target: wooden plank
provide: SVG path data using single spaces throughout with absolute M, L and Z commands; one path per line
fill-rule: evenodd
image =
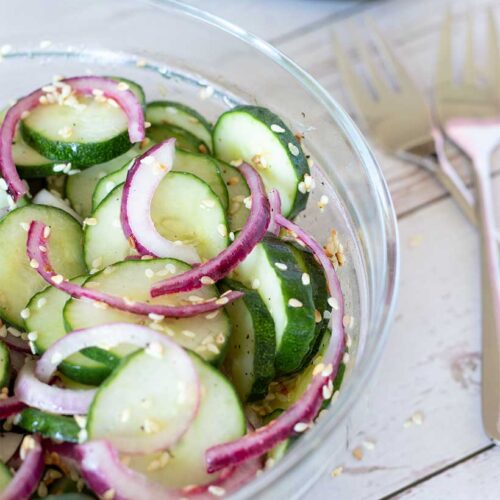
M 472 499 L 491 500 L 497 500 L 499 496 L 500 470 L 500 448 L 493 448 L 433 478 L 428 481 L 418 485 L 395 497 L 399 500 L 415 500 L 451 498 L 455 500 L 468 500 Z
M 403 61 L 412 61 L 408 69 L 425 94 L 429 94 L 431 90 L 433 71 L 428 69 L 434 66 L 440 26 L 448 2 L 431 0 L 423 0 L 418 2 L 401 2 L 367 3 L 364 11 L 353 16 L 335 21 L 322 28 L 277 45 L 282 50 L 316 78 L 336 98 L 338 102 L 349 110 L 351 106 L 341 82 L 337 70 L 331 42 L 332 32 L 337 33 L 348 50 L 352 49 L 353 43 L 352 31 L 354 26 L 360 26 L 362 14 L 368 14 L 376 20 L 389 40 L 397 49 L 398 54 Z M 373 145 L 389 185 L 398 214 L 405 214 L 444 196 L 446 192 L 430 174 L 414 166 L 391 157 Z M 464 24 L 464 12 L 473 4 L 476 11 L 492 2 L 488 0 L 454 2 L 457 32 L 461 30 Z M 458 156 L 455 152 L 452 156 L 457 162 L 457 168 L 467 182 L 470 182 L 470 173 L 465 162 L 458 160 Z M 478 16 L 478 25 L 484 21 L 484 17 Z M 495 161 L 496 170 L 500 169 L 500 161 Z M 353 62 L 357 59 L 356 53 L 352 52 Z M 500 15 L 500 7 L 496 5 L 496 13 Z
M 384 497 L 488 445 L 489 441 L 482 429 L 480 411 L 480 321 L 478 261 L 478 241 L 474 230 L 463 219 L 449 198 L 418 211 L 400 220 L 402 261 L 401 288 L 394 325 L 374 381 L 361 398 L 345 427 L 345 451 L 331 459 L 328 473 L 324 474 L 308 495 L 306 499 L 329 498 L 362 500 Z M 359 446 L 363 453 L 362 460 L 357 460 L 351 453 Z M 337 477 L 331 477 L 330 472 L 341 465 L 344 473 Z M 376 444 L 373 450 L 365 450 L 362 443 L 367 440 Z M 496 199 L 500 200 L 500 179 L 495 179 Z M 404 425 L 412 416 L 417 423 L 422 418 L 422 424 Z M 500 202 L 496 214 L 500 217 Z M 430 496 L 426 498 L 447 498 L 438 496 Z

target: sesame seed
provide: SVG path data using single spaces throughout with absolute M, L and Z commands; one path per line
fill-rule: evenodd
M 71 127 L 67 126 L 65 126 L 58 131 L 58 135 L 59 135 L 64 139 L 70 139 L 73 134 L 73 130 Z
M 151 122 L 147 121 L 146 122 L 145 120 L 144 125 L 146 129 L 151 127 L 152 126 Z
M 209 85 L 200 90 L 199 95 L 200 99 L 205 100 L 209 98 L 213 95 L 214 91 L 214 88 L 211 86 Z
M 204 302 L 204 299 L 201 297 L 197 295 L 190 295 L 188 298 L 189 301 L 193 303 L 199 303 Z
M 26 309 L 21 310 L 20 315 L 22 319 L 28 319 L 30 316 L 30 309 L 28 308 L 24 308 Z
M 349 348 L 352 346 L 352 339 L 350 335 L 348 334 L 346 334 L 346 347 Z
M 236 159 L 238 160 L 234 160 L 230 161 L 230 165 L 236 167 L 238 167 L 242 165 L 243 161 L 242 159 Z
M 320 210 L 323 211 L 326 206 L 328 205 L 329 201 L 329 200 L 328 196 L 324 195 L 322 195 L 317 205 Z
M 35 449 L 36 445 L 35 441 L 32 436 L 27 435 L 23 440 L 20 450 L 20 458 L 24 461 L 29 451 Z
M 417 425 L 422 425 L 424 418 L 423 413 L 419 411 L 418 411 L 414 413 L 411 418 L 412 422 Z
M 224 344 L 226 338 L 224 334 L 223 333 L 219 333 L 216 337 L 217 338 L 215 340 L 217 344 Z
M 120 91 L 126 91 L 130 89 L 130 87 L 126 82 L 122 81 L 117 84 L 117 89 Z
M 310 275 L 307 273 L 303 273 L 302 276 L 302 284 L 306 286 L 309 285 L 310 285 Z
M 332 309 L 337 310 L 339 309 L 339 304 L 337 299 L 333 297 L 329 297 L 327 300 L 328 304 Z
M 146 418 L 143 423 L 142 430 L 147 434 L 151 434 L 159 432 L 160 428 L 159 424 L 153 420 L 148 418 Z
M 93 217 L 89 217 L 84 219 L 83 224 L 85 226 L 95 226 L 97 223 L 97 219 Z
M 260 287 L 261 283 L 259 279 L 255 278 L 254 280 L 253 278 L 251 285 L 252 289 L 256 290 L 257 289 Z
M 316 323 L 320 323 L 322 321 L 322 317 L 320 311 L 316 309 L 315 310 L 315 321 Z
M 304 422 L 299 422 L 295 424 L 293 430 L 298 433 L 302 433 L 303 432 L 309 428 L 309 424 L 308 424 Z
M 324 400 L 327 400 L 331 398 L 333 393 L 333 388 L 332 388 L 327 384 L 322 387 L 322 396 Z
M 49 40 L 42 40 L 39 45 L 40 48 L 43 49 L 49 48 L 52 44 L 53 43 Z
M 93 307 L 98 308 L 96 309 L 106 310 L 109 308 L 108 304 L 104 303 L 105 302 L 93 301 L 92 303 Z
M 345 315 L 343 318 L 343 327 L 351 329 L 354 325 L 354 318 L 353 316 Z
M 38 339 L 38 333 L 35 331 L 31 332 L 29 332 L 27 336 L 29 341 L 34 342 Z
M 230 231 L 232 232 L 229 232 L 229 238 L 232 242 L 233 241 L 235 240 L 235 236 L 234 232 Z
M 277 124 L 272 124 L 271 127 L 270 127 L 273 132 L 278 133 L 284 133 L 285 131 L 285 129 L 279 125 Z
M 158 342 L 151 342 L 147 347 L 145 350 L 146 353 L 151 356 L 156 358 L 161 359 L 163 358 L 164 350 L 163 346 Z
M 288 305 L 293 308 L 298 308 L 303 307 L 303 306 L 302 302 L 295 298 L 291 298 L 288 302 Z
M 352 450 L 352 455 L 356 460 L 361 461 L 363 458 L 364 454 L 362 448 L 358 447 L 357 447 Z
M 195 333 L 189 330 L 183 330 L 182 329 L 181 334 L 189 338 L 193 338 L 197 335 Z
M 153 313 L 149 313 L 148 317 L 152 320 L 155 321 L 161 321 L 165 319 L 165 316 L 160 314 Z
M 62 275 L 58 274 L 51 276 L 51 281 L 55 284 L 60 284 L 64 281 L 64 277 Z
M 176 268 L 174 264 L 169 263 L 165 265 L 165 269 L 170 273 L 172 273 L 172 274 L 176 272 Z
M 207 347 L 208 350 L 215 354 L 220 354 L 220 349 L 214 344 L 208 344 Z
M 203 276 L 200 280 L 201 283 L 205 285 L 211 285 L 215 283 L 215 282 L 211 277 L 207 276 Z
M 21 113 L 21 119 L 26 119 L 29 115 L 30 117 L 31 112 L 28 110 L 26 110 Z
M 147 63 L 146 60 L 141 58 L 136 61 L 136 66 L 141 68 L 146 66 Z
M 214 302 L 218 305 L 224 305 L 228 304 L 229 300 L 227 297 L 221 297 Z
M 20 226 L 24 231 L 29 231 L 29 227 L 30 227 L 28 223 L 24 222 L 22 222 L 21 221 Z
M 226 225 L 222 224 L 219 224 L 217 228 L 217 232 L 218 232 L 220 236 L 224 238 L 227 237 L 227 229 Z
M 324 377 L 329 377 L 333 372 L 333 366 L 330 362 L 321 372 L 321 375 Z
M 152 269 L 148 268 L 145 271 L 145 276 L 150 279 L 154 277 L 155 275 L 154 271 Z
M 374 441 L 370 440 L 364 440 L 362 444 L 365 449 L 371 451 L 375 449 L 376 444 Z
M 58 173 L 62 172 L 66 169 L 68 164 L 55 164 L 52 168 L 53 172 Z
M 115 490 L 113 489 L 109 489 L 103 494 L 102 499 L 105 500 L 113 500 L 115 497 Z
M 83 429 L 86 427 L 87 423 L 87 419 L 85 416 L 79 415 L 74 415 L 74 419 L 80 428 Z
M 221 310 L 216 310 L 206 315 L 205 318 L 210 320 L 215 318 L 219 315 L 220 311 Z
M 210 485 L 208 488 L 208 492 L 213 495 L 216 496 L 220 497 L 224 495 L 225 495 L 226 491 L 225 489 L 219 486 L 214 485 Z
M 253 197 L 249 196 L 245 198 L 244 197 L 243 202 L 246 208 L 250 210 L 252 206 L 252 198 Z
M 350 354 L 347 352 L 345 352 L 342 359 L 343 364 L 347 365 L 349 363 L 350 359 Z
M 277 268 L 283 271 L 286 271 L 288 268 L 286 264 L 278 262 L 276 262 L 275 265 Z
M 336 468 L 331 472 L 331 476 L 333 477 L 337 477 L 341 475 L 343 471 L 343 467 L 341 466 L 340 466 Z
M 288 143 L 288 148 L 290 152 L 293 156 L 298 156 L 299 154 L 299 148 L 295 145 L 292 143 Z

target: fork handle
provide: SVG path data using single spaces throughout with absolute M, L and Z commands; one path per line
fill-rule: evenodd
M 500 276 L 498 266 L 498 254 L 497 247 L 494 241 L 495 225 L 493 199 L 490 175 L 490 156 L 482 155 L 474 159 L 476 180 L 478 218 L 481 235 L 481 245 L 482 317 L 483 352 L 482 371 L 482 404 L 483 422 L 486 433 L 495 441 L 500 441 Z
M 436 155 L 438 159 L 438 166 L 435 168 L 434 173 L 440 182 L 448 191 L 471 223 L 478 226 L 479 222 L 474 197 L 454 168 L 449 161 L 445 151 L 444 142 L 444 136 L 441 130 L 436 127 L 432 127 L 432 135 L 434 142 Z M 496 242 L 497 246 L 500 246 L 500 233 L 494 227 L 494 233 L 493 238 Z

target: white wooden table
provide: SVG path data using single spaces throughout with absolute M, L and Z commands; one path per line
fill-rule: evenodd
M 419 499 L 487 500 L 500 498 L 500 450 L 492 445 L 482 430 L 480 414 L 480 346 L 478 248 L 476 233 L 437 182 L 425 172 L 379 153 L 378 157 L 389 184 L 398 214 L 401 237 L 402 267 L 401 291 L 395 320 L 387 347 L 376 375 L 377 381 L 364 395 L 346 428 L 346 447 L 343 455 L 333 457 L 328 471 L 310 492 L 307 498 L 370 499 L 389 497 Z M 232 21 L 270 41 L 313 75 L 343 104 L 349 107 L 344 97 L 331 48 L 331 31 L 341 32 L 369 12 L 381 26 L 423 89 L 430 87 L 440 24 L 449 4 L 455 15 L 462 20 L 467 10 L 479 11 L 490 2 L 500 17 L 500 3 L 496 0 L 398 0 L 359 1 L 289 0 L 189 0 L 194 4 Z M 343 466 L 342 474 L 332 478 L 330 471 Z M 371 451 L 362 445 L 367 441 L 376 445 Z M 355 458 L 352 451 L 360 447 L 362 455 Z M 494 182 L 500 196 L 500 177 Z M 500 221 L 500 199 L 497 212 Z

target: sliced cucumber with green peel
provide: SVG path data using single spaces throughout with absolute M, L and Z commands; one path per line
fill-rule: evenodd
M 158 322 L 146 317 L 109 308 L 105 309 L 96 308 L 93 304 L 82 300 L 70 299 L 65 306 L 64 315 L 68 331 L 104 324 L 123 322 L 147 325 L 169 336 L 180 345 L 198 353 L 206 360 L 212 363 L 219 363 L 225 354 L 231 330 L 229 319 L 224 311 L 180 319 L 168 318 Z M 219 295 L 215 286 L 205 286 L 193 293 L 167 295 L 154 299 L 150 298 L 150 289 L 153 283 L 188 270 L 190 266 L 182 262 L 171 259 L 155 259 L 151 260 L 131 260 L 118 263 L 90 277 L 84 287 L 94 287 L 99 291 L 121 296 L 126 296 L 131 300 L 169 305 L 179 304 L 190 297 L 196 296 L 206 300 Z M 121 346 L 110 351 L 119 357 L 131 351 Z M 88 349 L 84 354 L 89 355 Z
M 15 418 L 14 424 L 30 433 L 37 433 L 43 436 L 43 437 L 65 442 L 78 443 L 78 435 L 81 429 L 73 417 L 69 417 L 52 414 L 32 408 L 26 408 Z
M 180 357 L 184 352 L 179 348 L 164 349 L 161 355 L 153 355 L 146 350 L 139 350 L 124 358 L 114 372 L 99 388 L 88 411 L 87 428 L 88 435 L 91 440 L 105 439 L 114 445 L 118 451 L 130 453 L 152 453 L 169 445 L 188 427 L 187 420 L 196 414 L 198 401 L 196 388 L 197 378 L 187 355 Z
M 246 433 L 246 422 L 242 407 L 231 383 L 219 372 L 196 356 L 192 357 L 202 385 L 202 398 L 197 416 L 189 429 L 181 439 L 179 443 L 166 452 L 143 456 L 132 456 L 128 466 L 146 475 L 150 479 L 172 488 L 179 488 L 194 484 L 201 485 L 213 480 L 218 474 L 206 474 L 205 451 L 210 447 L 239 438 Z M 159 467 L 151 466 L 158 463 Z
M 82 108 L 57 103 L 41 105 L 32 110 L 28 116 L 20 123 L 20 130 L 25 141 L 45 157 L 58 162 L 68 162 L 81 168 L 108 161 L 124 153 L 132 147 L 128 133 L 128 120 L 122 108 L 110 105 L 107 101 L 101 102 L 92 97 L 78 96 Z
M 0 494 L 5 490 L 11 481 L 12 479 L 12 474 L 10 470 L 4 463 L 0 461 Z
M 305 286 L 301 279 L 302 274 L 295 256 L 287 243 L 275 237 L 269 235 L 262 240 L 240 266 L 232 273 L 232 277 L 241 282 L 247 287 L 256 289 L 267 306 L 275 324 L 276 346 L 275 368 L 279 375 L 292 373 L 300 369 L 314 342 L 316 330 L 315 317 L 315 309 L 312 294 L 311 286 Z
M 11 369 L 9 351 L 7 347 L 4 343 L 0 341 L 0 389 L 5 388 L 3 387 L 8 387 L 10 376 L 10 367 Z
M 176 146 L 187 151 L 198 153 L 207 153 L 209 150 L 207 145 L 201 140 L 183 128 L 172 125 L 154 125 L 146 130 L 147 137 L 158 143 L 166 140 L 170 138 L 176 138 Z
M 292 218 L 305 208 L 308 196 L 306 190 L 299 190 L 299 184 L 303 181 L 305 174 L 310 174 L 308 163 L 299 142 L 290 130 L 279 117 L 266 108 L 245 105 L 236 107 L 220 116 L 213 130 L 213 144 L 215 156 L 226 162 L 242 160 L 251 164 L 256 167 L 263 180 L 267 190 L 274 188 L 278 189 L 281 196 L 282 210 L 285 217 Z
M 27 306 L 30 312 L 29 316 L 25 321 L 26 331 L 36 332 L 36 339 L 33 343 L 37 355 L 41 355 L 54 343 L 65 335 L 66 331 L 63 316 L 63 309 L 69 298 L 67 294 L 53 287 L 49 287 L 35 295 L 30 301 Z M 99 385 L 111 372 L 109 367 L 92 360 L 79 352 L 63 361 L 57 369 L 67 377 L 82 384 Z M 81 284 L 85 281 L 86 277 L 72 279 L 72 283 Z
M 83 217 L 88 217 L 92 211 L 92 198 L 94 190 L 98 182 L 104 177 L 110 173 L 120 169 L 134 158 L 143 152 L 140 146 L 136 145 L 123 154 L 107 162 L 93 166 L 75 175 L 68 177 L 66 188 L 66 196 L 70 201 L 74 209 Z
M 186 172 L 195 175 L 208 184 L 218 197 L 225 210 L 228 206 L 228 191 L 221 176 L 217 162 L 212 158 L 206 155 L 185 151 L 181 149 L 176 149 L 173 166 L 173 171 Z M 117 186 L 125 182 L 127 175 L 132 163 L 128 163 L 118 170 L 109 174 L 100 180 L 96 186 L 93 196 L 93 210 L 95 210 L 103 199 Z
M 221 175 L 227 187 L 229 199 L 228 211 L 228 220 L 231 231 L 235 232 L 243 228 L 248 218 L 250 212 L 244 201 L 251 194 L 245 179 L 238 169 L 222 161 L 218 160 L 219 167 Z
M 82 250 L 82 229 L 76 220 L 60 209 L 39 205 L 28 205 L 10 212 L 5 218 L 0 221 L 0 239 L 3 243 L 0 247 L 0 316 L 5 320 L 18 327 L 24 327 L 24 322 L 20 314 L 33 295 L 46 287 L 46 283 L 31 266 L 26 253 L 27 229 L 33 220 L 38 220 L 51 227 L 50 244 L 50 259 L 57 272 L 70 279 L 86 272 Z
M 151 213 L 154 224 L 162 236 L 173 241 L 181 241 L 195 247 L 202 258 L 211 259 L 229 245 L 228 230 L 224 208 L 216 195 L 207 184 L 192 174 L 181 172 L 170 172 L 161 182 L 152 200 Z M 94 212 L 95 224 L 85 228 L 84 244 L 86 261 L 91 269 L 100 269 L 124 259 L 131 254 L 132 250 L 122 230 L 120 220 L 120 211 L 123 185 L 116 187 L 101 203 Z
M 274 321 L 259 293 L 243 286 L 236 281 L 227 279 L 222 283 L 222 288 L 240 291 L 245 294 L 242 298 L 226 306 L 232 328 L 227 357 L 225 362 L 231 379 L 242 401 L 253 401 L 263 398 L 267 394 L 268 386 L 275 374 L 274 363 L 276 348 L 276 341 Z
M 197 111 L 186 105 L 173 101 L 155 101 L 148 104 L 146 110 L 146 120 L 153 125 L 162 125 L 167 124 L 183 128 L 204 142 L 211 150 L 212 146 L 212 138 L 211 134 L 212 128 L 211 124 L 201 115 Z

